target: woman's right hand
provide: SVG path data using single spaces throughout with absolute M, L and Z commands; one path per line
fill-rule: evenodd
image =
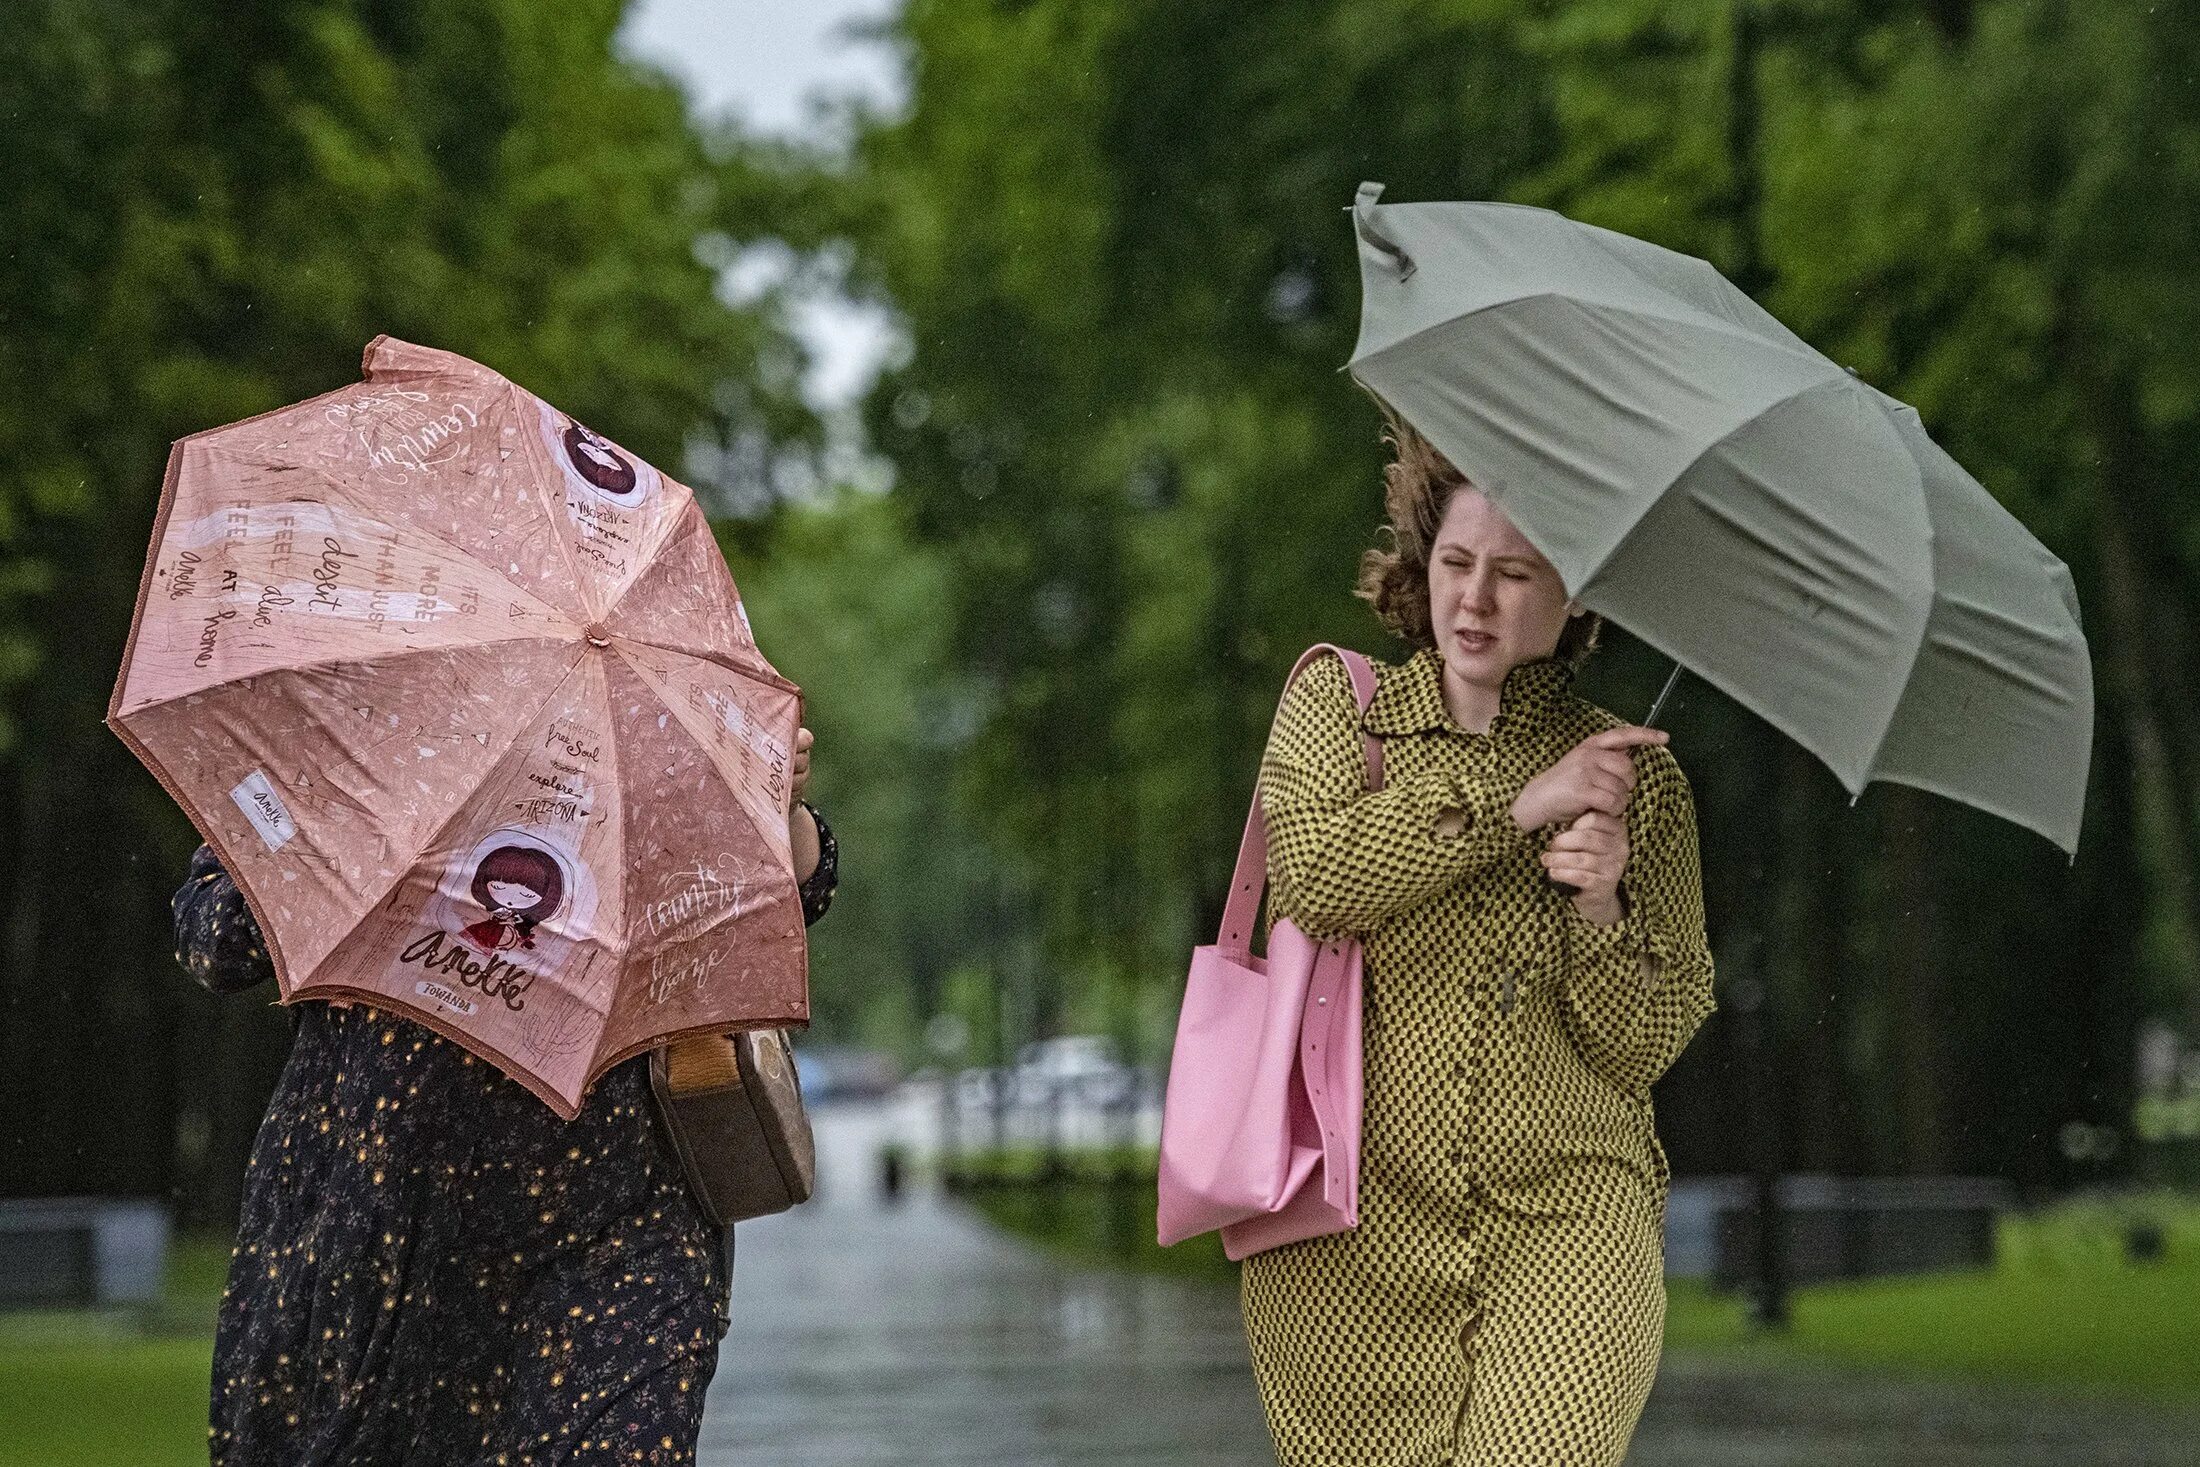
M 1593 810 L 1617 817 L 1625 814 L 1637 776 L 1631 751 L 1640 746 L 1663 746 L 1670 738 L 1666 731 L 1631 725 L 1608 730 L 1582 740 L 1546 770 L 1528 782 L 1511 807 L 1511 817 L 1522 831 L 1533 831 L 1555 823 L 1564 825 Z

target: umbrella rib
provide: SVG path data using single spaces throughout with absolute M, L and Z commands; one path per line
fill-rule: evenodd
M 1835 372 L 1840 369 L 1816 351 L 1797 351 L 1793 345 L 1761 334 L 1742 325 L 1691 306 L 1684 306 L 1687 315 L 1601 301 L 1587 301 L 1559 289 L 1525 292 L 1451 315 L 1402 337 L 1346 364 L 1357 375 L 1359 367 L 1399 356 L 1434 333 L 1510 307 L 1549 301 L 1682 326 L 1700 327 L 1752 346 L 1773 349 L 1788 357 Z
M 2008 663 L 1964 642 L 1948 638 L 1928 639 L 1949 655 L 1967 662 L 1997 680 L 2017 684 L 2052 704 L 2068 704 L 2071 700 L 2066 690 L 2032 671 L 2021 663 Z
M 120 715 L 125 721 L 183 699 L 204 696 L 250 678 L 272 677 L 292 673 L 310 674 L 346 667 L 375 667 L 414 656 L 442 652 L 460 652 L 487 647 L 509 647 L 530 642 L 557 645 L 565 640 L 534 633 L 510 635 L 437 645 L 395 646 L 368 656 L 337 656 L 274 666 L 252 673 L 229 676 L 130 707 Z
M 629 660 L 628 665 L 645 687 L 655 694 L 673 715 L 673 722 L 710 768 L 724 778 L 724 772 L 708 748 L 680 714 L 678 707 L 647 671 Z M 672 947 L 699 940 L 729 922 L 738 921 L 753 915 L 754 911 L 736 912 L 728 908 L 717 912 L 702 929 Z M 735 797 L 734 810 L 754 837 L 768 848 L 772 845 L 771 837 L 759 827 L 750 811 Z M 791 892 L 795 886 L 790 877 L 787 890 Z
M 732 783 L 710 749 L 689 725 L 681 702 L 673 698 L 648 669 L 632 659 L 614 644 L 614 651 L 644 689 L 654 695 L 671 716 L 671 723 L 697 752 L 706 766 L 732 789 Z M 741 912 L 729 906 L 712 915 L 703 928 L 674 944 L 652 946 L 636 943 L 619 956 L 621 969 L 638 956 L 651 956 L 704 939 L 730 923 L 751 918 L 759 912 L 782 904 L 795 885 L 791 880 L 768 906 Z M 637 873 L 622 862 L 622 911 L 628 931 L 640 931 L 646 904 L 636 905 L 637 895 L 630 884 Z M 610 1064 L 657 1041 L 658 1036 L 644 1035 L 641 1040 L 626 1039 L 595 1055 L 590 1073 L 592 1079 Z M 734 813 L 768 852 L 773 845 L 771 837 L 757 826 L 755 819 L 736 794 L 732 801 Z M 723 1032 L 723 1026 L 715 1025 L 683 1032 Z M 622 843 L 625 822 L 623 797 L 620 823 Z M 607 1024 L 604 1041 L 613 1038 Z M 615 748 L 617 738 L 606 741 Z
M 714 650 L 704 651 L 677 646 L 622 630 L 612 633 L 615 637 L 663 652 L 709 662 L 728 670 L 789 691 L 799 691 L 797 687 L 765 662 L 760 651 L 756 655 L 757 666 L 746 665 L 729 654 Z M 631 578 L 604 612 L 604 622 L 610 623 L 626 600 L 641 584 L 647 574 L 646 568 Z M 676 538 L 682 526 L 668 526 L 652 548 L 652 554 L 660 552 Z M 688 511 L 699 516 L 700 510 L 690 498 Z M 703 523 L 706 535 L 709 526 L 706 519 Z
M 682 730 L 703 754 L 707 763 L 723 777 L 725 772 L 689 723 L 684 701 L 674 698 L 651 671 L 621 652 L 621 658 L 643 684 L 655 694 L 681 726 Z M 760 679 L 753 679 L 781 691 L 798 692 L 794 685 L 781 678 L 775 683 Z M 760 839 L 770 842 L 770 837 L 758 828 L 744 807 L 741 812 Z M 711 659 L 701 658 L 673 649 L 657 648 L 675 655 L 718 665 Z
M 552 486 L 562 478 L 563 471 L 552 461 L 543 473 L 531 476 L 540 511 L 550 526 L 582 606 L 583 620 L 606 621 L 620 602 L 646 574 L 649 564 L 675 531 L 679 516 L 668 516 L 658 522 L 656 539 L 647 545 L 637 544 L 633 552 L 635 568 L 599 614 L 588 609 L 586 588 L 593 583 L 593 574 L 584 572 L 576 554 L 571 536 L 565 533 L 562 521 L 564 503 Z M 653 467 L 662 491 L 678 490 L 686 495 L 689 508 L 694 509 L 693 492 Z M 523 390 L 507 380 L 507 388 L 515 403 L 515 416 L 524 417 L 525 404 L 518 399 Z M 528 453 L 542 451 L 539 438 L 529 431 L 521 434 Z M 580 420 L 553 407 L 553 411 L 576 425 Z
M 1596 579 L 1625 546 L 1648 516 L 1652 508 L 1713 453 L 1770 414 L 1793 403 L 1809 393 L 1845 383 L 1847 379 L 1830 379 L 1795 390 L 1771 403 L 1700 450 L 1688 460 L 1644 506 L 1611 545 L 1583 574 L 1577 594 L 1587 594 L 1594 586 Z M 1913 671 L 1924 644 L 1929 615 L 1920 624 L 1916 640 L 1910 651 L 1908 662 Z M 1928 514 L 1925 533 L 1927 557 L 1930 566 L 1935 533 Z M 1891 709 L 1888 724 L 1880 729 L 1874 748 L 1883 743 L 1894 717 Z M 1747 529 L 1727 516 L 1725 521 L 1742 533 Z M 1928 584 L 1928 592 L 1937 596 L 1937 591 Z
M 1650 496 L 1604 552 L 1582 572 L 1573 590 L 1586 598 L 1592 595 L 1597 579 L 1639 529 L 1655 505 L 1703 461 L 1749 427 L 1807 394 L 1837 384 L 1846 386 L 1855 382 L 1816 351 L 1799 352 L 1792 346 L 1691 308 L 1687 317 L 1633 307 L 1599 304 L 1599 308 L 1623 315 L 1698 326 L 1824 369 L 1825 375 L 1774 400 L 1700 449 Z M 1479 315 L 1511 305 L 1548 300 L 1583 309 L 1586 303 L 1561 291 L 1541 291 L 1513 297 L 1455 315 L 1394 342 L 1350 364 L 1356 375 L 1363 364 L 1412 358 L 1412 347 L 1426 348 L 1432 334 Z M 1872 768 L 1893 727 L 1903 700 L 1899 693 L 1891 701 L 1870 745 L 1873 754 L 1863 762 L 1863 781 L 1869 783 Z M 1931 619 L 1929 604 L 1907 651 L 1901 688 L 1906 690 L 1925 646 Z M 1925 534 L 1928 566 L 1932 565 L 1934 529 L 1928 512 Z M 1730 695 L 1738 696 L 1736 689 L 1721 686 Z M 1674 657 L 1672 650 L 1660 645 L 1659 650 Z M 1928 595 L 1938 595 L 1928 580 Z M 1875 396 L 1865 400 L 1878 407 Z M 1905 443 L 1906 456 L 1915 459 Z
M 755 663 L 746 663 L 723 653 L 703 651 L 671 644 L 621 631 L 613 633 L 614 645 L 623 642 L 694 661 L 707 663 L 765 686 L 792 693 L 800 693 L 799 686 L 765 663 L 759 653 Z
M 550 475 L 560 472 L 554 463 L 548 466 L 548 471 L 527 476 L 536 507 L 550 531 L 571 582 L 574 594 L 580 603 L 576 608 L 583 622 L 594 620 L 586 605 L 585 578 L 561 520 L 562 503 L 553 498 L 549 488 Z M 523 389 L 506 378 L 506 393 L 512 415 L 520 424 L 521 452 L 530 456 L 530 462 L 537 462 L 533 457 L 540 445 L 535 423 L 526 422 L 526 404 L 522 399 Z
M 1587 598 L 1593 591 L 1597 578 L 1633 537 L 1655 506 L 1710 455 L 1730 442 L 1736 435 L 1811 392 L 1848 381 L 1844 378 L 1827 378 L 1784 395 L 1704 447 L 1687 461 L 1644 506 L 1604 553 L 1584 573 L 1576 593 Z M 1872 772 L 1900 709 L 1904 697 L 1896 695 L 1871 743 L 1872 754 L 1864 763 L 1862 783 L 1867 784 L 1877 776 Z M 1930 605 L 1925 616 L 1919 619 L 1916 636 L 1908 652 L 1902 687 L 1905 693 L 1925 646 L 1932 619 Z M 1928 513 L 1925 531 L 1927 562 L 1931 566 L 1936 533 Z M 1736 531 L 1748 534 L 1747 528 L 1723 516 Z M 1722 690 L 1741 701 L 1738 689 L 1722 686 Z M 1928 583 L 1928 597 L 1938 598 L 1937 588 Z M 1659 645 L 1658 650 L 1681 661 L 1670 649 Z M 1759 544 L 1764 543 L 1760 536 L 1748 535 Z M 1643 633 L 1630 627 L 1639 638 Z

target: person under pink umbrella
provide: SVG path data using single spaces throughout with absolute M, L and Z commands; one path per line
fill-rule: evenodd
M 296 1039 L 251 1153 L 235 1250 L 217 1325 L 210 1405 L 212 1467 L 362 1467 L 366 1464 L 620 1461 L 662 1467 L 694 1462 L 705 1393 L 730 1316 L 731 1236 L 708 1223 L 654 1120 L 645 1054 L 620 1063 L 596 1080 L 576 1118 L 566 1122 L 525 1087 L 427 1027 L 373 1008 L 306 998 L 291 1005 Z M 237 887 L 203 845 L 174 901 L 178 959 L 195 980 L 219 994 L 251 989 L 274 977 L 266 945 Z M 484 953 L 526 947 L 534 908 L 557 896 L 521 846 L 486 859 L 476 880 L 492 916 L 464 933 Z M 788 817 L 805 925 L 823 916 L 838 882 L 838 847 L 829 825 L 803 800 Z M 790 774 L 797 799 L 807 787 L 812 736 L 800 731 Z

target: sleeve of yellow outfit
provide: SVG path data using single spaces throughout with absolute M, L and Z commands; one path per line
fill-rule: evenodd
M 1629 858 L 1620 886 L 1627 915 L 1609 926 L 1594 925 L 1566 903 L 1570 963 L 1563 998 L 1571 1035 L 1591 1066 L 1623 1090 L 1643 1095 L 1675 1060 L 1713 1008 L 1712 961 L 1705 932 L 1695 818 L 1688 784 L 1669 752 L 1654 747 L 1637 754 L 1642 771 L 1628 813 Z
M 1272 911 L 1319 937 L 1365 932 L 1429 899 L 1526 838 L 1509 817 L 1509 799 L 1471 779 L 1430 771 L 1367 792 L 1360 717 L 1343 664 L 1332 656 L 1310 665 L 1289 690 L 1280 709 L 1261 765 L 1259 790 L 1266 814 Z M 1439 817 L 1449 810 L 1464 817 L 1464 827 L 1449 835 L 1438 830 Z

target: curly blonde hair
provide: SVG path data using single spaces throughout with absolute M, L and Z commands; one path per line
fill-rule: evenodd
M 1417 648 L 1435 647 L 1428 583 L 1432 548 L 1453 494 L 1472 483 L 1421 434 L 1386 406 L 1384 437 L 1394 456 L 1384 470 L 1387 523 L 1382 533 L 1388 542 L 1363 553 L 1355 594 L 1369 604 L 1386 629 Z M 1577 667 L 1596 649 L 1602 632 L 1602 618 L 1592 611 L 1568 618 L 1556 649 L 1556 656 Z

